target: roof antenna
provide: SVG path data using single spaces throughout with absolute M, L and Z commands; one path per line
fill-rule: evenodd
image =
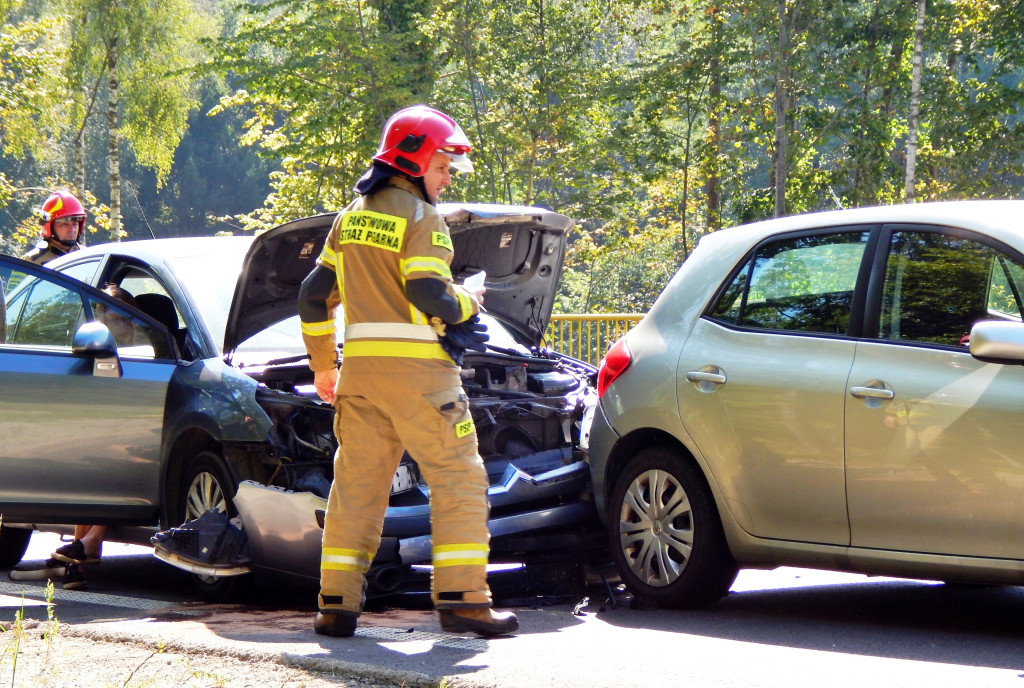
M 829 186 L 829 191 L 832 198 L 838 210 L 843 210 L 844 208 L 842 202 L 836 194 L 831 186 Z

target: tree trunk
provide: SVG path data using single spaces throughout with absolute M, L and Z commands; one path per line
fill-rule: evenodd
M 904 203 L 912 203 L 915 199 L 914 189 L 916 169 L 917 138 L 919 122 L 920 101 L 924 24 L 926 5 L 926 0 L 918 0 L 915 34 L 912 74 L 910 111 L 908 121 L 908 133 L 904 198 Z
M 682 201 L 680 205 L 680 234 L 682 239 L 683 249 L 682 261 L 687 258 L 689 252 L 687 238 L 687 210 L 689 194 L 689 175 L 691 160 L 692 132 L 695 116 L 692 104 L 688 98 L 686 108 L 687 129 L 685 137 L 684 152 Z
M 719 173 L 720 147 L 720 121 L 719 117 L 721 93 L 721 63 L 719 50 L 724 48 L 721 44 L 721 28 L 717 17 L 713 17 L 713 42 L 715 46 L 709 68 L 708 158 L 708 166 L 705 183 L 706 211 L 706 230 L 712 232 L 721 228 L 721 209 Z M 720 10 L 714 9 L 716 15 Z
M 120 241 L 125 232 L 121 228 L 120 170 L 119 161 L 118 87 L 118 81 L 116 68 L 117 62 L 117 38 L 115 37 L 111 42 L 107 55 L 108 85 L 108 160 L 110 187 L 110 215 L 109 236 L 111 241 Z
M 789 45 L 788 20 L 785 0 L 778 0 L 778 53 L 773 106 L 775 123 L 774 180 L 775 192 L 774 217 L 780 217 L 786 214 L 785 190 L 787 175 L 787 151 L 788 147 L 787 122 L 788 57 Z
M 85 182 L 85 157 L 84 124 L 74 139 L 74 161 L 75 166 L 74 189 L 76 197 L 85 205 L 86 201 L 85 193 L 86 189 Z M 79 244 L 84 247 L 87 243 L 87 232 L 82 232 L 78 238 Z

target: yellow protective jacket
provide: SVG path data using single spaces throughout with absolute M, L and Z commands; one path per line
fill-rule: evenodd
M 480 311 L 476 300 L 460 285 L 453 284 L 450 268 L 453 252 L 449 230 L 434 206 L 425 200 L 420 190 L 405 178 L 392 177 L 387 186 L 373 194 L 357 198 L 336 217 L 317 264 L 336 273 L 335 285 L 320 312 L 328 316 L 321 322 L 302 321 L 302 333 L 314 372 L 336 366 L 335 310 L 339 305 L 344 308 L 345 330 L 344 358 L 347 370 L 372 372 L 393 369 L 395 359 L 401 359 L 414 367 L 421 362 L 426 369 L 440 364 L 455 367 L 441 346 L 427 314 L 416 307 L 407 294 L 407 284 L 419 279 L 439 280 L 443 289 L 436 290 L 448 304 L 446 321 L 455 323 L 464 321 Z
M 41 241 L 32 249 L 20 258 L 38 265 L 43 265 L 67 253 L 78 250 L 80 246 L 78 244 L 62 252 L 55 250 L 52 245 L 45 241 Z

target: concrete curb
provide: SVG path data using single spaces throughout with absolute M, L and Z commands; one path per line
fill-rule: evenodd
M 153 638 L 137 632 L 124 632 L 62 624 L 57 634 L 99 642 L 129 644 L 148 648 L 158 646 L 162 649 L 185 653 L 202 653 L 228 657 L 249 662 L 277 663 L 283 666 L 311 671 L 332 672 L 371 681 L 406 686 L 410 688 L 438 688 L 443 684 L 454 685 L 448 677 L 434 678 L 422 673 L 389 669 L 373 665 L 320 657 L 308 657 L 291 653 L 264 652 L 249 648 L 182 641 L 173 639 Z

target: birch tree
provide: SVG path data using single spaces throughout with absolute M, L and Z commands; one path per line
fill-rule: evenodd
M 904 203 L 912 203 L 914 199 L 914 186 L 916 167 L 917 141 L 921 95 L 921 80 L 926 0 L 918 0 L 914 37 L 914 47 L 912 67 L 910 109 L 908 120 L 908 128 L 905 183 L 904 188 Z
M 211 17 L 202 15 L 189 0 L 55 0 L 54 7 L 64 18 L 70 30 L 70 56 L 65 69 L 67 91 L 73 95 L 72 122 L 76 155 L 76 186 L 85 186 L 84 148 L 87 117 L 101 114 L 106 120 L 107 148 L 107 168 L 110 203 L 109 239 L 119 241 L 126 233 L 121 226 L 121 157 L 122 141 L 129 146 L 139 163 L 154 170 L 160 183 L 166 177 L 173 162 L 173 154 L 184 133 L 189 112 L 198 107 L 188 71 L 199 59 L 199 38 L 214 29 Z

